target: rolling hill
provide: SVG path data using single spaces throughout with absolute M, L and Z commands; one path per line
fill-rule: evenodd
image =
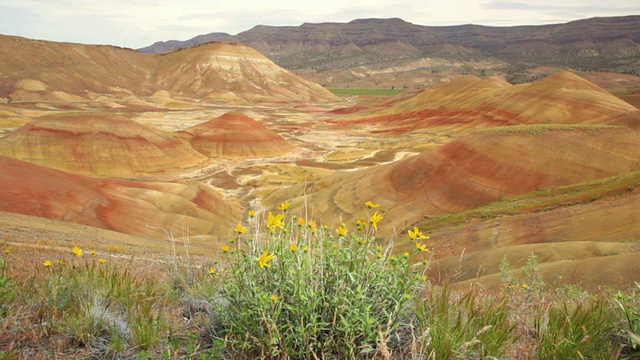
M 0 139 L 0 155 L 8 156 L 41 165 L 82 175 L 105 177 L 130 177 L 148 175 L 160 175 L 193 170 L 206 161 L 206 157 L 193 149 L 189 144 L 177 136 L 147 127 L 121 115 L 106 113 L 90 113 L 53 114 L 36 119 Z
M 0 35 L 0 97 L 14 102 L 63 101 L 73 102 L 83 99 L 95 99 L 103 101 L 129 100 L 133 98 L 148 97 L 161 90 L 209 101 L 264 102 L 283 101 L 325 101 L 336 99 L 330 92 L 276 65 L 261 54 L 245 45 L 221 42 L 206 44 L 159 55 L 142 54 L 134 50 L 110 46 L 98 46 L 33 40 L 17 37 Z
M 317 214 L 324 224 L 330 225 L 344 221 L 352 221 L 362 216 L 362 204 L 370 199 L 379 202 L 386 211 L 387 225 L 380 227 L 384 237 L 392 233 L 392 226 L 403 229 L 425 217 L 462 212 L 482 206 L 502 198 L 526 193 L 542 188 L 548 188 L 602 178 L 613 175 L 640 170 L 640 132 L 623 128 L 595 127 L 532 126 L 485 131 L 466 136 L 431 151 L 394 163 L 372 167 L 364 170 L 339 172 L 317 181 L 275 191 L 265 199 L 265 204 L 273 205 L 293 198 L 293 211 L 300 211 L 308 203 L 310 213 Z
M 294 146 L 290 144 L 281 136 L 265 127 L 253 119 L 241 113 L 228 113 L 221 116 L 189 128 L 180 132 L 190 143 L 194 149 L 208 157 L 235 158 L 268 157 L 273 157 L 285 155 L 296 150 Z
M 161 182 L 142 182 L 94 178 L 77 175 L 3 156 L 0 156 L 0 166 L 3 170 L 0 174 L 0 211 L 5 211 L 87 225 L 134 235 L 163 239 L 167 239 L 167 233 L 173 234 L 177 238 L 187 236 L 227 236 L 242 214 L 240 206 L 236 203 L 225 199 L 214 190 L 197 182 L 183 181 Z
M 365 108 L 332 121 L 336 125 L 361 124 L 371 124 L 379 131 L 401 134 L 418 129 L 443 127 L 452 129 L 457 133 L 473 130 L 479 127 L 536 124 L 573 124 L 620 125 L 638 129 L 640 125 L 640 111 L 636 108 L 590 82 L 568 71 L 562 71 L 533 83 L 528 84 L 512 85 L 503 80 L 494 77 L 480 78 L 472 76 L 463 76 L 430 89 L 424 90 L 413 96 L 396 100 L 381 107 L 371 109 Z

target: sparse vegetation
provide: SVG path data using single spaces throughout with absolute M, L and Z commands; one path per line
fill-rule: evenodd
M 264 216 L 253 211 L 232 230 L 238 235 L 219 246 L 219 257 L 203 261 L 174 253 L 167 262 L 150 267 L 118 266 L 91 250 L 75 246 L 59 257 L 31 262 L 28 276 L 16 270 L 15 258 L 7 250 L 0 265 L 0 345 L 3 358 L 43 357 L 128 359 L 161 358 L 241 359 L 246 358 L 306 359 L 311 358 L 453 359 L 488 358 L 547 359 L 556 358 L 631 359 L 639 355 L 640 303 L 637 292 L 640 288 L 590 294 L 575 288 L 550 289 L 542 280 L 534 253 L 520 271 L 512 272 L 505 258 L 501 267 L 501 288 L 489 290 L 475 287 L 465 291 L 431 284 L 425 274 L 430 261 L 415 261 L 412 252 L 398 253 L 392 243 L 384 245 L 373 240 L 379 223 L 385 221 L 378 204 L 367 202 L 362 219 L 352 226 L 343 223 L 337 228 L 318 227 L 311 219 L 290 214 L 288 201 Z M 408 230 L 414 253 L 431 253 L 423 242 L 427 237 L 416 227 Z
M 562 207 L 573 206 L 600 200 L 620 193 L 633 191 L 640 186 L 640 172 L 632 172 L 592 181 L 564 186 L 556 187 L 552 189 L 544 188 L 525 194 L 500 200 L 472 210 L 457 213 L 426 218 L 420 225 L 420 228 L 432 230 L 459 226 L 474 218 L 488 219 L 500 216 L 513 215 L 535 211 L 547 211 Z
M 556 131 L 573 131 L 579 129 L 593 131 L 607 129 L 624 129 L 624 126 L 600 125 L 581 125 L 571 124 L 567 125 L 561 124 L 537 124 L 533 125 L 518 125 L 514 126 L 494 127 L 477 131 L 483 133 L 516 134 L 524 134 L 528 135 L 543 134 Z

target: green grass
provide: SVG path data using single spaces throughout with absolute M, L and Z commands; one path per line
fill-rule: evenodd
M 591 131 L 609 129 L 621 129 L 625 128 L 624 126 L 602 125 L 584 125 L 566 124 L 568 125 L 560 124 L 534 124 L 532 125 L 518 125 L 512 126 L 496 127 L 478 130 L 479 133 L 489 133 L 512 134 L 528 134 L 532 135 L 537 134 L 544 134 L 556 131 L 571 131 L 579 129 Z
M 399 94 L 405 91 L 404 89 L 386 89 L 376 88 L 372 89 L 358 88 L 346 88 L 342 89 L 327 89 L 337 95 L 346 95 L 350 96 L 359 95 L 386 95 L 390 96 Z

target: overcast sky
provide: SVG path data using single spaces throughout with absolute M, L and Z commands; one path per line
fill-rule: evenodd
M 95 44 L 107 44 L 135 48 L 147 46 L 157 41 L 176 40 L 186 40 L 198 35 L 214 32 L 225 32 L 233 35 L 251 28 L 258 24 L 280 26 L 284 25 L 297 26 L 305 22 L 345 22 L 361 18 L 387 18 L 398 17 L 415 24 L 433 26 L 471 24 L 494 26 L 533 25 L 558 23 L 598 16 L 640 15 L 640 2 L 633 0 L 565 0 L 561 2 L 557 0 L 384 0 L 295 0 L 118 0 L 0 0 L 0 34 L 21 36 L 29 38 Z

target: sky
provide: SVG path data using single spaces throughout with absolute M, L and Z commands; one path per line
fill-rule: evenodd
M 224 32 L 234 35 L 258 25 L 287 26 L 298 26 L 303 23 L 342 22 L 365 18 L 399 18 L 418 25 L 435 26 L 470 24 L 496 26 L 535 25 L 561 23 L 593 17 L 633 15 L 640 15 L 640 2 L 627 0 L 501 0 L 318 0 L 314 1 L 298 0 L 120 0 L 0 0 L 0 34 L 21 36 L 26 38 L 89 44 L 105 44 L 133 48 L 145 47 L 157 41 L 176 40 L 186 40 L 199 35 L 215 32 Z

